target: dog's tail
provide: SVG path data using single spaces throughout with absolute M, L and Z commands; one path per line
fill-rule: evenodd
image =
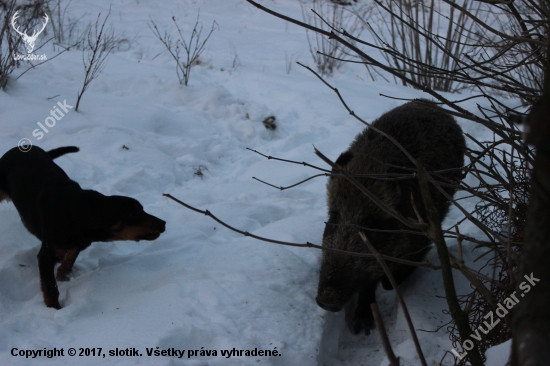
M 68 146 L 66 147 L 62 147 L 50 150 L 47 152 L 49 156 L 53 159 L 55 159 L 59 157 L 68 153 L 75 153 L 79 151 L 79 148 L 75 146 Z

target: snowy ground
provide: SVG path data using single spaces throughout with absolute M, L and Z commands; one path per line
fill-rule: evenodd
M 250 148 L 269 155 L 323 165 L 313 153 L 313 145 L 334 160 L 364 127 L 348 115 L 334 94 L 309 72 L 294 63 L 289 74 L 284 54 L 313 67 L 304 31 L 260 11 L 241 0 L 186 0 L 175 2 L 145 0 L 103 1 L 71 3 L 67 13 L 86 21 L 112 6 L 111 20 L 116 29 L 131 40 L 130 46 L 111 55 L 106 68 L 84 95 L 79 112 L 69 111 L 39 142 L 31 133 L 47 118 L 55 102 L 74 104 L 83 80 L 81 51 L 67 52 L 10 83 L 0 94 L 0 155 L 16 145 L 22 137 L 45 149 L 75 144 L 81 151 L 55 161 L 81 186 L 107 194 L 125 195 L 138 199 L 148 212 L 167 221 L 167 231 L 155 242 L 96 243 L 79 255 L 72 280 L 59 284 L 62 310 L 45 308 L 40 290 L 36 256 L 40 242 L 25 230 L 12 203 L 0 203 L 0 361 L 2 365 L 72 364 L 169 365 L 182 363 L 174 356 L 147 356 L 147 350 L 197 350 L 194 356 L 183 355 L 184 365 L 387 365 L 378 335 L 352 336 L 344 326 L 343 314 L 327 313 L 314 303 L 321 252 L 316 250 L 278 246 L 244 238 L 162 196 L 165 192 L 201 209 L 207 209 L 232 225 L 255 234 L 287 241 L 320 243 L 326 217 L 324 177 L 282 192 L 253 180 L 254 176 L 279 186 L 292 184 L 316 173 L 305 167 L 270 161 L 245 149 Z M 401 287 L 416 327 L 421 341 L 429 365 L 438 364 L 451 345 L 444 329 L 432 332 L 450 320 L 441 311 L 446 307 L 439 273 L 421 268 Z M 184 29 L 191 29 L 199 10 L 206 31 L 215 19 L 217 27 L 209 42 L 201 65 L 193 69 L 189 87 L 179 86 L 174 64 L 146 25 L 150 18 L 162 29 L 175 33 L 170 17 L 174 14 Z M 347 65 L 330 79 L 356 113 L 369 121 L 401 103 L 382 97 L 380 93 L 405 98 L 422 97 L 422 92 L 382 82 L 371 82 L 363 66 Z M 379 289 L 379 301 L 394 349 L 405 366 L 419 363 L 395 294 Z M 65 357 L 30 359 L 12 355 L 12 350 L 38 350 L 64 348 Z M 291 0 L 263 1 L 261 3 L 301 19 L 299 2 Z M 280 356 L 221 356 L 221 350 L 277 350 Z M 143 356 L 110 356 L 108 352 L 117 349 L 136 348 Z M 101 348 L 106 357 L 78 356 L 80 348 Z M 269 131 L 262 124 L 263 118 L 276 116 L 277 130 Z M 461 120 L 463 129 L 477 136 L 484 132 Z M 216 350 L 217 356 L 202 356 L 200 350 Z M 474 228 L 465 226 L 461 232 L 476 235 Z M 468 290 L 466 282 L 458 282 L 459 292 Z M 38 52 L 55 55 L 50 45 Z M 460 215 L 453 210 L 448 217 L 450 223 Z M 77 356 L 67 356 L 69 348 L 77 349 Z M 453 364 L 449 354 L 442 364 Z

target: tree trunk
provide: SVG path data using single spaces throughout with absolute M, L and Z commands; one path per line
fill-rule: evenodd
M 522 253 L 521 273 L 516 290 L 519 301 L 514 308 L 512 323 L 512 366 L 541 366 L 548 365 L 550 361 L 550 41 L 546 63 L 546 73 L 542 100 L 532 108 L 529 118 L 529 132 L 527 138 L 527 142 L 535 146 L 537 150 L 531 178 L 531 186 L 530 199 L 525 228 L 525 241 Z M 530 285 L 531 289 L 526 292 L 526 285 Z

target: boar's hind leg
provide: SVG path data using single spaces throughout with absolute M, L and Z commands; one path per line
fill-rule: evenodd
M 375 301 L 376 283 L 366 287 L 357 294 L 359 295 L 353 298 L 357 300 L 357 306 L 355 307 L 351 304 L 345 308 L 346 314 L 346 320 L 348 327 L 353 334 L 360 334 L 363 330 L 366 335 L 370 334 L 370 330 L 374 327 L 374 319 L 371 311 L 370 304 Z

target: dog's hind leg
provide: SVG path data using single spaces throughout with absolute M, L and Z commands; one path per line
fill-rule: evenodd
M 5 184 L 6 186 L 5 180 L 5 176 L 4 178 L 1 169 L 0 172 L 0 203 L 4 200 L 10 201 L 10 197 L 6 191 L 6 189 Z M 0 170 L 2 167 L 0 163 L 0 165 Z
M 80 251 L 80 250 L 74 248 L 66 250 L 57 250 L 56 252 L 57 258 L 61 260 L 61 264 L 57 270 L 56 280 L 60 281 L 69 281 L 69 276 L 68 276 L 71 272 L 76 259 Z
M 61 309 L 58 298 L 59 297 L 59 293 L 56 281 L 54 275 L 54 268 L 57 261 L 54 251 L 48 247 L 47 243 L 42 243 L 42 246 L 37 256 L 38 260 L 41 288 L 43 295 L 45 304 L 49 307 L 57 309 Z

